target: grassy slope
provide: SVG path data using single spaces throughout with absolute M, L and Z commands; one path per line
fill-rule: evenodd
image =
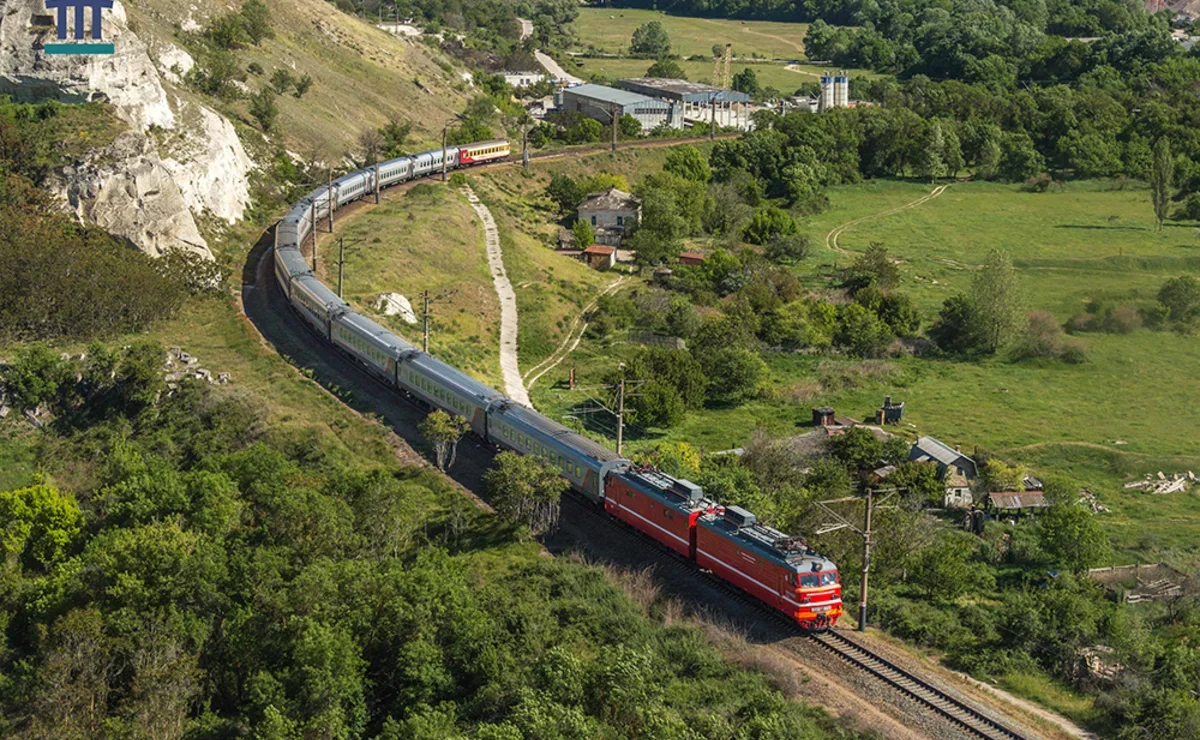
M 761 86 L 775 88 L 786 94 L 792 94 L 802 83 L 818 81 L 819 75 L 827 68 L 810 65 L 797 65 L 802 71 L 789 70 L 783 63 L 755 62 L 731 62 L 731 74 L 735 74 L 747 67 L 752 67 Z M 578 76 L 586 78 L 597 76 L 614 80 L 618 79 L 644 76 L 648 68 L 653 64 L 653 60 L 600 57 L 565 61 L 564 69 Z M 678 61 L 688 80 L 709 84 L 712 82 L 712 62 Z M 582 62 L 578 66 L 575 61 Z
M 383 317 L 370 307 L 381 292 L 397 292 L 410 298 L 419 321 L 422 310 L 420 292 L 427 289 L 436 296 L 452 289 L 458 292 L 432 307 L 431 352 L 488 383 L 499 384 L 499 305 L 487 264 L 481 223 L 463 195 L 434 183 L 384 201 L 378 208 L 364 209 L 343 219 L 335 234 L 358 244 L 347 249 L 343 297 L 363 312 L 420 346 L 422 326 L 405 324 L 399 317 Z M 336 287 L 337 251 L 325 237 L 320 247 L 326 281 Z
M 275 37 L 235 53 L 242 68 L 255 61 L 265 69 L 263 77 L 247 76 L 246 83 L 253 91 L 262 88 L 275 70 L 284 67 L 298 77 L 308 73 L 315 84 L 301 100 L 287 94 L 276 98 L 280 110 L 278 123 L 287 147 L 307 158 L 336 158 L 355 149 L 355 140 L 363 127 L 380 125 L 393 117 L 414 122 L 413 142 L 431 144 L 443 125 L 466 102 L 464 94 L 453 89 L 462 82 L 440 53 L 410 41 L 398 39 L 354 17 L 344 14 L 323 0 L 268 0 Z M 172 27 L 189 17 L 202 25 L 240 4 L 191 4 L 178 0 L 149 0 L 129 9 L 142 36 L 151 36 L 181 44 Z M 224 113 L 249 123 L 246 101 L 219 104 Z M 413 81 L 418 78 L 431 92 L 420 90 Z
M 656 20 L 663 24 L 671 40 L 671 53 L 686 57 L 699 54 L 711 56 L 713 44 L 732 44 L 734 56 L 749 56 L 752 51 L 770 58 L 789 59 L 803 59 L 803 40 L 809 24 L 700 18 L 670 15 L 658 11 L 622 8 L 581 8 L 575 27 L 584 45 L 591 44 L 606 53 L 623 54 L 627 51 L 632 34 L 640 25 Z

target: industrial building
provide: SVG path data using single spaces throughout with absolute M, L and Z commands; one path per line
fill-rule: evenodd
M 675 128 L 682 128 L 682 108 L 680 104 L 657 99 L 625 90 L 594 84 L 585 84 L 566 88 L 561 93 L 561 102 L 558 106 L 559 110 L 567 112 L 578 112 L 607 125 L 627 114 L 639 121 L 643 132 L 647 132 L 664 123 Z
M 749 108 L 750 98 L 747 94 L 687 80 L 660 78 L 634 78 L 620 80 L 615 84 L 622 89 L 680 105 L 683 122 L 680 126 L 696 123 L 707 124 L 715 120 L 717 125 L 723 127 L 735 127 L 746 131 L 750 124 Z
M 515 88 L 528 87 L 547 79 L 547 75 L 543 72 L 531 71 L 505 71 L 501 73 L 507 83 Z

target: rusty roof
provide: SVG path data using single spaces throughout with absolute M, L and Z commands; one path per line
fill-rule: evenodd
M 990 503 L 997 508 L 1004 509 L 1044 508 L 1048 506 L 1043 493 L 1035 491 L 1029 492 L 994 492 L 989 494 Z

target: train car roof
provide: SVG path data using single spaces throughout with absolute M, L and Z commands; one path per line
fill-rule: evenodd
M 293 282 L 300 285 L 309 292 L 316 298 L 326 304 L 327 308 L 333 309 L 342 308 L 348 308 L 348 305 L 318 279 L 309 272 L 296 277 Z
M 335 185 L 340 185 L 365 175 L 366 171 L 362 169 L 359 169 L 337 178 L 333 181 Z
M 760 556 L 799 574 L 837 569 L 833 562 L 811 549 L 799 537 L 792 537 L 778 530 L 758 523 L 748 526 L 739 526 L 719 513 L 701 517 L 699 523 Z
M 602 463 L 615 462 L 626 460 L 613 450 L 564 426 L 529 408 L 515 403 L 511 403 L 498 412 L 512 421 L 524 424 Z
M 406 156 L 390 159 L 380 163 L 380 167 L 384 168 L 404 162 L 409 162 L 412 160 L 412 156 Z
M 473 378 L 459 370 L 424 352 L 419 352 L 411 356 L 409 362 L 422 372 L 456 388 L 460 393 L 488 402 L 504 398 L 502 393 Z
M 503 144 L 506 145 L 510 143 L 507 139 L 494 139 L 490 140 L 485 140 L 464 145 L 459 148 L 469 148 L 499 145 Z
M 356 312 L 350 311 L 343 314 L 336 319 L 337 323 L 349 325 L 374 340 L 379 346 L 393 356 L 399 358 L 405 353 L 416 350 L 414 346 L 389 330 L 370 319 Z
M 296 246 L 292 245 L 277 248 L 277 259 L 280 259 L 291 275 L 296 276 L 311 273 L 309 265 Z
M 627 484 L 639 491 L 679 510 L 689 512 L 708 509 L 715 506 L 714 502 L 704 498 L 701 487 L 684 479 L 677 479 L 654 468 L 632 467 L 619 475 Z
M 306 197 L 294 205 L 281 220 L 285 222 L 297 222 L 305 217 L 310 207 L 310 200 Z

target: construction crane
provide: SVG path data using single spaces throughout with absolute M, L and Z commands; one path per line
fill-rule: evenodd
M 730 69 L 732 49 L 732 44 L 726 43 L 723 57 L 720 55 L 714 55 L 713 82 L 713 86 L 724 89 L 729 89 L 731 82 L 730 73 Z M 722 58 L 724 63 L 722 68 Z

